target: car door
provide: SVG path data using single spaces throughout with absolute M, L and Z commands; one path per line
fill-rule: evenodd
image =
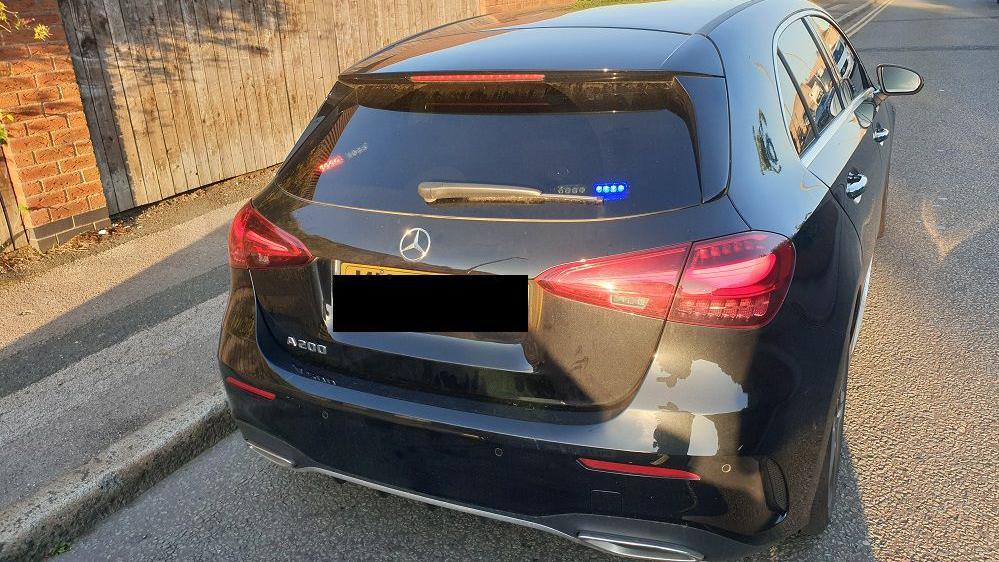
M 864 244 L 865 256 L 868 260 L 879 233 L 881 211 L 884 203 L 891 143 L 890 129 L 893 114 L 883 96 L 879 96 L 856 53 L 840 30 L 826 18 L 812 15 L 805 18 L 815 38 L 824 49 L 824 54 L 847 107 L 852 108 L 853 118 L 844 123 L 845 132 L 849 138 L 856 134 L 857 140 L 846 168 L 839 171 L 832 190 L 856 226 Z M 830 154 L 830 164 L 835 165 L 837 158 Z M 849 142 L 843 149 L 849 150 Z
M 849 45 L 843 39 L 844 49 L 838 50 L 839 64 L 826 51 L 823 35 L 808 17 L 786 21 L 778 30 L 776 55 L 781 95 L 792 138 L 799 151 L 803 164 L 828 186 L 855 226 L 862 244 L 864 261 L 869 264 L 878 232 L 885 169 L 880 146 L 874 135 L 878 125 L 878 101 Z M 829 25 L 829 29 L 838 33 L 835 26 Z

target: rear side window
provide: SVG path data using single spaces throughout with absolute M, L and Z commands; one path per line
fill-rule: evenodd
M 817 44 L 803 20 L 796 20 L 784 30 L 778 40 L 778 56 L 792 79 L 797 85 L 806 108 L 812 117 L 818 134 L 842 109 L 842 103 L 838 95 L 833 77 Z
M 347 93 L 322 108 L 327 117 L 288 162 L 277 180 L 285 190 L 314 200 L 370 210 L 490 218 L 583 219 L 624 216 L 691 206 L 701 201 L 692 103 L 678 79 L 659 77 L 653 80 L 604 82 L 563 82 L 491 84 L 415 84 L 405 80 L 340 84 L 337 89 Z M 417 191 L 424 182 L 528 187 L 546 194 L 598 196 L 603 204 L 488 202 L 426 202 Z
M 814 132 L 810 117 L 807 113 L 801 98 L 798 93 L 797 86 L 791 78 L 783 65 L 779 65 L 777 70 L 780 83 L 780 91 L 784 114 L 787 119 L 790 134 L 793 142 L 799 154 L 814 140 Z
M 808 19 L 814 28 L 819 39 L 824 45 L 841 82 L 844 95 L 847 99 L 852 99 L 863 93 L 869 85 L 862 68 L 856 55 L 840 32 L 827 20 L 814 16 L 809 16 Z

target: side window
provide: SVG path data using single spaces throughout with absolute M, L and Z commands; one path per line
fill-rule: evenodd
M 778 61 L 777 69 L 780 88 L 781 101 L 788 124 L 790 134 L 793 142 L 799 154 L 811 143 L 815 136 L 810 117 L 807 113 L 801 98 L 798 93 L 796 85 L 792 80 L 783 64 Z
M 819 133 L 843 108 L 833 77 L 819 48 L 803 20 L 796 20 L 783 31 L 778 40 L 778 56 L 786 67 L 792 79 L 798 86 L 807 110 L 811 113 Z
M 840 32 L 828 21 L 815 15 L 807 17 L 820 40 L 825 46 L 835 69 L 840 79 L 845 97 L 852 99 L 864 92 L 869 85 L 861 65 L 856 55 Z

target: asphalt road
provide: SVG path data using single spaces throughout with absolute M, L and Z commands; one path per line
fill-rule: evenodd
M 836 515 L 828 532 L 816 539 L 792 539 L 759 555 L 759 559 L 800 560 L 926 559 L 999 560 L 999 322 L 995 313 L 999 297 L 999 165 L 995 162 L 999 136 L 999 6 L 992 0 L 896 0 L 853 36 L 868 67 L 886 61 L 919 69 L 927 83 L 921 95 L 898 99 L 887 232 L 877 251 L 865 324 L 850 372 L 846 421 L 846 439 Z M 540 532 L 422 505 L 316 475 L 287 472 L 251 454 L 234 435 L 199 457 L 73 544 L 65 559 L 388 559 L 577 560 L 605 558 L 597 553 Z M 841 2 L 835 8 L 841 14 L 863 2 Z

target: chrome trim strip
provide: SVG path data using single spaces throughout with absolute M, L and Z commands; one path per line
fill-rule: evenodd
M 874 88 L 868 88 L 864 93 L 854 98 L 848 106 L 843 109 L 823 131 L 821 135 L 807 148 L 800 158 L 802 163 L 806 168 L 810 166 L 821 151 L 830 141 L 844 124 L 850 120 L 859 106 L 864 102 L 872 98 L 874 94 Z
M 858 313 L 849 349 L 851 357 L 855 347 L 859 339 L 869 289 L 871 273 L 873 268 L 873 258 L 869 264 L 861 296 Z
M 285 468 L 295 468 L 295 464 L 294 462 L 279 455 L 269 450 L 254 443 L 247 441 L 247 446 L 253 451 L 257 453 L 266 459 L 276 464 Z
M 643 539 L 637 539 L 608 534 L 584 531 L 577 534 L 580 539 L 588 542 L 605 543 L 612 546 L 600 548 L 620 555 L 635 558 L 661 560 L 673 562 L 699 562 L 705 557 L 700 553 L 675 544 Z M 654 551 L 648 553 L 634 552 L 627 549 L 640 549 Z

